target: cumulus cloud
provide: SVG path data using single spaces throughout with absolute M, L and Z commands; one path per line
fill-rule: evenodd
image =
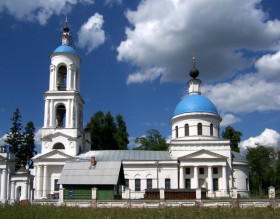
M 17 0 L 0 0 L 0 13 L 6 12 L 14 17 L 19 20 L 30 21 L 34 22 L 34 21 L 38 22 L 42 25 L 45 25 L 50 17 L 54 15 L 67 14 L 71 10 L 73 6 L 80 3 L 87 4 L 93 4 L 95 0 L 37 0 L 27 1 Z
M 132 73 L 128 78 L 128 83 L 134 83 L 146 81 L 152 81 L 159 77 L 163 81 L 172 81 L 185 80 L 186 76 L 186 72 L 190 67 L 190 62 L 193 48 L 196 50 L 199 68 L 203 74 L 204 80 L 214 79 L 223 79 L 251 65 L 255 61 L 245 56 L 247 51 L 253 52 L 260 51 L 274 51 L 279 48 L 280 21 L 276 20 L 269 20 L 269 18 L 259 5 L 262 0 L 247 0 L 245 4 L 243 0 L 233 0 L 223 1 L 219 0 L 207 1 L 201 1 L 191 0 L 187 1 L 169 0 L 146 0 L 140 2 L 136 10 L 127 10 L 126 17 L 132 26 L 126 28 L 126 39 L 121 42 L 117 49 L 118 53 L 117 60 L 131 63 L 140 69 L 137 73 Z M 160 73 L 156 70 L 161 69 Z
M 127 140 L 129 140 L 128 149 L 132 150 L 133 149 L 140 146 L 140 143 L 135 143 L 136 137 L 130 136 L 129 135 L 129 139 Z M 141 137 L 143 137 L 142 135 Z
M 280 80 L 279 76 L 280 68 L 280 53 L 279 51 L 274 54 L 270 55 L 265 55 L 261 57 L 257 60 L 255 65 L 257 72 L 253 73 L 250 73 L 239 76 L 232 81 L 220 83 L 212 85 L 207 85 L 202 88 L 204 94 L 214 101 L 216 105 L 221 112 L 228 112 L 237 113 L 246 112 L 244 113 L 259 111 L 257 112 L 261 112 L 271 110 L 280 110 Z
M 245 151 L 247 147 L 255 147 L 258 145 L 271 146 L 277 149 L 279 149 L 280 145 L 280 133 L 279 133 L 276 131 L 275 130 L 266 128 L 260 135 L 255 137 L 251 137 L 248 139 L 244 141 L 240 142 L 239 146 L 242 151 Z
M 103 16 L 97 13 L 94 14 L 94 15 L 89 18 L 87 22 L 83 24 L 78 33 L 78 46 L 81 48 L 86 48 L 88 53 L 89 53 L 99 46 L 105 42 L 105 33 L 103 29 L 103 22 L 104 24 Z
M 224 114 L 226 115 L 221 115 L 222 119 L 223 119 L 220 125 L 222 126 L 226 126 L 234 124 L 238 122 L 240 122 L 240 118 L 239 118 L 232 114 Z

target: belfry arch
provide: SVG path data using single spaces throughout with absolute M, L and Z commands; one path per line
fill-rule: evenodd
M 57 89 L 61 91 L 66 90 L 67 82 L 67 69 L 65 65 L 61 65 L 58 69 L 57 74 Z
M 59 104 L 56 108 L 56 126 L 57 128 L 61 128 L 65 127 L 66 113 L 66 109 L 64 105 L 63 104 Z

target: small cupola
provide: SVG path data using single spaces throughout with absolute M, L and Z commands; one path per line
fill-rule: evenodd
M 200 86 L 201 84 L 201 80 L 196 78 L 199 76 L 199 71 L 200 70 L 196 69 L 195 64 L 195 57 L 193 57 L 193 68 L 190 72 L 190 77 L 191 75 L 192 79 L 190 79 L 188 83 L 189 85 L 188 95 L 197 94 L 201 95 L 201 90 Z

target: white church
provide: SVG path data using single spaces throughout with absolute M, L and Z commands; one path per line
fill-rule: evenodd
M 42 200 L 52 198 L 56 198 L 61 187 L 65 189 L 64 195 L 65 199 L 88 198 L 89 189 L 93 186 L 100 186 L 100 197 L 110 197 L 110 187 L 113 195 L 117 194 L 121 197 L 134 199 L 144 198 L 146 191 L 161 188 L 179 191 L 201 188 L 205 189 L 208 197 L 229 197 L 232 188 L 236 188 L 241 196 L 249 196 L 249 183 L 248 164 L 245 158 L 238 153 L 231 150 L 229 141 L 220 138 L 220 124 L 222 120 L 214 104 L 206 97 L 201 94 L 201 81 L 197 78 L 200 72 L 194 67 L 190 73 L 191 78 L 189 82 L 188 95 L 178 103 L 170 121 L 172 136 L 168 151 L 103 150 L 97 151 L 90 151 L 90 134 L 83 129 L 83 107 L 84 101 L 80 94 L 80 58 L 72 45 L 71 35 L 66 21 L 62 36 L 62 45 L 55 49 L 51 56 L 49 89 L 45 94 L 44 123 L 42 130 L 42 140 L 41 153 L 32 158 L 35 168 L 30 172 L 22 168 L 15 172 L 14 167 L 14 155 L 3 147 L 0 153 L 0 202 L 11 202 L 23 200 Z M 130 191 L 128 197 L 126 190 Z

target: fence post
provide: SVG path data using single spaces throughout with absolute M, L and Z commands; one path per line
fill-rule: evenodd
M 64 188 L 61 186 L 59 189 L 59 199 L 58 203 L 60 206 L 63 202 L 64 204 Z
M 159 190 L 160 200 L 160 206 L 164 206 L 165 204 L 165 189 L 164 188 L 160 188 Z
M 232 207 L 239 207 L 238 195 L 238 191 L 237 188 L 233 187 L 231 191 L 232 195 L 231 193 L 232 203 Z
M 95 208 L 97 208 L 97 188 L 93 187 L 95 188 L 92 188 L 92 206 Z
M 196 202 L 199 206 L 203 203 L 201 201 L 202 197 L 201 188 L 196 188 Z
M 271 186 L 269 187 L 268 188 L 269 201 L 272 206 L 276 206 L 276 200 L 275 187 Z

